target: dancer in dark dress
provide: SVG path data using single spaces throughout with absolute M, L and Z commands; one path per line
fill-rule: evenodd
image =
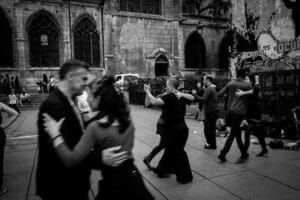
M 159 177 L 163 178 L 173 170 L 177 177 L 177 182 L 184 184 L 190 182 L 193 178 L 187 155 L 184 149 L 188 136 L 188 127 L 187 127 L 184 119 L 186 108 L 186 104 L 189 103 L 187 99 L 191 101 L 195 98 L 191 95 L 178 92 L 177 89 L 179 85 L 179 81 L 173 77 L 168 80 L 166 84 L 166 88 L 167 94 L 160 98 L 156 98 L 151 94 L 150 90 L 150 86 L 144 84 L 144 89 L 148 98 L 153 105 L 163 105 L 162 118 L 165 122 L 166 140 L 166 144 L 164 153 L 158 165 L 155 170 Z

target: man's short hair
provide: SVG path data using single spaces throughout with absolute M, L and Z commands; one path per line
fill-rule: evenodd
M 66 76 L 67 73 L 74 70 L 79 68 L 83 68 L 87 70 L 89 70 L 89 65 L 86 63 L 82 61 L 74 59 L 71 59 L 67 61 L 61 65 L 59 72 L 59 76 L 60 80 L 63 80 Z
M 237 77 L 244 78 L 245 78 L 246 74 L 246 70 L 243 68 L 241 68 L 237 70 Z
M 168 79 L 175 89 L 179 89 L 178 88 L 180 84 L 179 81 L 177 77 L 171 77 Z
M 205 75 L 204 78 L 210 80 L 208 81 L 213 82 L 214 78 L 212 75 Z

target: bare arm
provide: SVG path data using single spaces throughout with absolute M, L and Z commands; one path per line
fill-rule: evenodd
M 0 111 L 4 111 L 4 112 L 8 113 L 8 116 L 9 114 L 7 121 L 6 119 L 6 123 L 2 126 L 3 128 L 4 129 L 5 129 L 11 125 L 16 119 L 19 115 L 19 113 L 15 111 L 15 110 L 4 104 L 0 102 Z
M 243 90 L 237 90 L 239 91 L 235 92 L 235 95 L 238 97 L 247 96 L 248 95 L 252 95 L 253 94 L 253 90 L 241 91 Z
M 187 93 L 177 92 L 176 95 L 178 98 L 182 97 L 190 101 L 193 101 L 195 99 L 193 95 Z
M 160 98 L 156 98 L 152 95 L 150 91 L 150 87 L 146 85 L 144 85 L 144 90 L 146 94 L 147 97 L 152 105 L 154 105 L 159 106 L 164 104 L 164 101 Z

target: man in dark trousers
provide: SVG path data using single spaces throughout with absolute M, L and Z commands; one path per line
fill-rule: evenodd
M 207 142 L 204 147 L 206 149 L 215 149 L 217 148 L 216 143 L 216 124 L 218 112 L 217 107 L 217 95 L 216 86 L 212 83 L 213 81 L 213 77 L 207 74 L 204 78 L 204 83 L 206 87 L 204 91 L 204 93 L 202 97 L 195 95 L 194 96 L 195 100 L 199 102 L 203 102 L 204 104 L 205 119 L 204 122 L 204 132 L 206 139 Z
M 234 138 L 236 138 L 237 143 L 241 153 L 241 157 L 236 161 L 236 165 L 244 162 L 248 159 L 249 155 L 242 141 L 241 136 L 241 123 L 245 117 L 246 112 L 247 108 L 247 96 L 239 97 L 235 93 L 240 90 L 244 91 L 248 91 L 252 90 L 250 83 L 246 82 L 245 79 L 246 71 L 242 68 L 237 71 L 237 79 L 229 82 L 218 94 L 219 97 L 227 93 L 228 97 L 227 107 L 228 111 L 228 117 L 226 123 L 227 123 L 229 119 L 229 125 L 231 129 L 230 133 L 222 150 L 218 157 L 222 162 L 226 162 L 226 155 L 229 151 L 233 142 Z
M 89 67 L 86 63 L 76 60 L 69 60 L 62 65 L 59 71 L 60 82 L 58 86 L 47 98 L 41 105 L 38 120 L 38 132 L 39 136 L 38 141 L 39 147 L 39 151 L 37 167 L 37 175 L 36 179 L 37 193 L 43 200 L 64 200 L 69 199 L 88 200 L 89 182 L 91 164 L 88 160 L 76 168 L 67 168 L 56 153 L 53 144 L 44 129 L 42 113 L 47 113 L 56 120 L 63 118 L 65 118 L 61 128 L 61 133 L 64 140 L 67 145 L 72 149 L 78 143 L 84 131 L 84 127 L 82 119 L 78 109 L 75 103 L 75 98 L 82 93 L 86 86 L 88 81 L 88 73 Z M 114 153 L 115 148 L 102 150 L 102 159 L 103 163 L 116 166 L 117 160 L 122 160 L 125 152 Z M 101 153 L 97 153 L 100 155 L 96 158 L 101 162 Z

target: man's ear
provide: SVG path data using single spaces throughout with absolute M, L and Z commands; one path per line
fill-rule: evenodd
M 71 80 L 73 78 L 74 74 L 73 72 L 68 72 L 66 75 L 66 80 Z

